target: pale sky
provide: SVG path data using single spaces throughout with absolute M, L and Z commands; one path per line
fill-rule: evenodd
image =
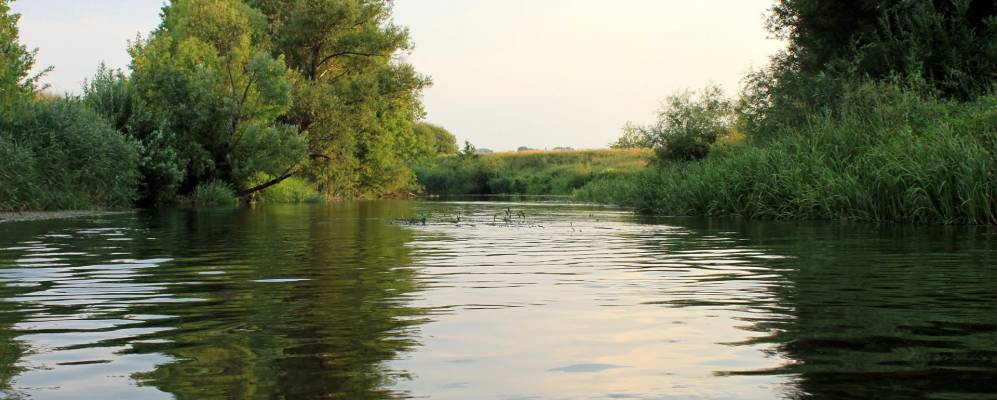
M 431 76 L 435 84 L 423 94 L 429 121 L 446 127 L 461 140 L 469 140 L 479 148 L 510 151 L 518 146 L 600 148 L 614 140 L 625 121 L 651 122 L 661 99 L 678 90 L 700 88 L 712 81 L 735 93 L 744 74 L 767 63 L 768 57 L 783 47 L 783 43 L 771 39 L 763 27 L 764 15 L 774 1 L 770 0 L 395 0 L 395 23 L 409 27 L 416 50 L 406 57 L 420 72 Z M 45 80 L 55 92 L 77 92 L 84 79 L 92 75 L 101 61 L 119 69 L 128 66 L 127 41 L 139 33 L 146 34 L 158 24 L 161 0 L 16 0 L 11 7 L 21 14 L 21 42 L 39 48 L 38 65 L 56 67 Z

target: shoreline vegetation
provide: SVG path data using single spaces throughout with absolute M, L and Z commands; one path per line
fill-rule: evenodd
M 257 202 L 313 202 L 336 199 L 439 195 L 569 195 L 578 200 L 620 205 L 642 213 L 665 215 L 734 216 L 759 219 L 824 220 L 948 224 L 997 224 L 997 6 L 990 0 L 857 2 L 845 4 L 818 0 L 776 0 L 765 23 L 771 33 L 788 44 L 767 66 L 746 75 L 735 97 L 714 84 L 666 96 L 653 123 L 625 123 L 621 137 L 606 150 L 563 151 L 480 154 L 468 141 L 459 152 L 454 135 L 425 121 L 420 94 L 432 82 L 395 56 L 412 50 L 406 29 L 391 23 L 391 1 L 329 2 L 238 0 L 171 0 L 163 9 L 161 26 L 130 44 L 130 73 L 100 67 L 79 96 L 45 94 L 32 70 L 35 52 L 18 43 L 16 14 L 10 14 L 9 0 L 0 0 L 0 47 L 4 52 L 0 74 L 0 181 L 0 211 L 181 206 L 205 207 Z
M 426 122 L 420 94 L 432 81 L 402 60 L 412 48 L 407 29 L 393 24 L 391 0 L 340 1 L 254 0 L 170 0 L 162 7 L 160 26 L 128 43 L 131 62 L 126 72 L 99 66 L 78 95 L 47 93 L 40 80 L 51 68 L 33 74 L 36 52 L 19 43 L 18 16 L 10 11 L 11 0 L 0 0 L 0 183 L 0 211 L 229 206 L 242 202 L 311 202 L 337 198 L 369 198 L 403 196 L 419 190 L 411 167 L 433 156 L 457 152 L 456 139 L 446 129 Z
M 969 102 L 932 98 L 892 85 L 868 84 L 847 95 L 846 105 L 836 110 L 813 114 L 804 125 L 770 138 L 710 146 L 710 155 L 698 161 L 662 163 L 612 179 L 596 180 L 574 192 L 575 199 L 626 206 L 642 213 L 673 215 L 733 216 L 761 219 L 831 220 L 878 222 L 962 224 L 997 224 L 997 112 L 997 96 L 988 95 Z
M 538 150 L 476 154 L 473 148 L 469 148 L 456 155 L 441 157 L 426 165 L 416 167 L 415 172 L 425 194 L 443 196 L 482 195 L 572 195 L 574 191 L 593 181 L 617 176 L 645 168 L 654 152 L 648 149 L 557 150 L 551 151 Z
M 766 23 L 771 33 L 789 43 L 787 49 L 774 56 L 766 68 L 747 74 L 737 97 L 729 97 L 716 85 L 672 95 L 663 100 L 656 121 L 646 125 L 627 123 L 614 147 L 654 149 L 647 168 L 633 168 L 594 178 L 572 190 L 574 199 L 621 205 L 646 214 L 685 216 L 737 216 L 756 219 L 815 220 L 984 225 L 997 224 L 997 76 L 997 2 L 976 0 L 903 2 L 893 1 L 842 4 L 817 0 L 777 0 Z M 455 176 L 462 167 L 450 167 Z

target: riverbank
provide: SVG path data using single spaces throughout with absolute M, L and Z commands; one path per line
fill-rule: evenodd
M 601 179 L 632 171 L 644 169 L 654 154 L 650 149 L 602 149 L 598 150 L 567 150 L 545 151 L 539 150 L 485 154 L 470 157 L 448 156 L 438 158 L 427 165 L 414 168 L 418 180 L 427 195 L 493 195 L 498 194 L 521 195 L 570 195 L 576 190 L 597 179 Z
M 130 211 L 115 211 L 93 210 L 65 210 L 63 211 L 36 211 L 14 212 L 0 212 L 0 223 L 24 221 L 30 221 L 90 217 L 119 214 L 127 213 Z
M 756 219 L 816 220 L 985 225 L 997 224 L 997 102 L 997 95 L 984 96 L 969 102 L 938 99 L 876 85 L 874 94 L 869 91 L 847 98 L 840 110 L 811 115 L 805 124 L 777 131 L 726 151 L 713 151 L 701 161 L 666 163 L 656 168 L 593 181 L 574 193 L 577 199 L 626 206 L 640 213 L 667 215 L 739 216 Z

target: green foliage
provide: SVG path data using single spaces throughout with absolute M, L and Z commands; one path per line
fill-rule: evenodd
M 278 175 L 292 168 L 303 160 L 307 145 L 304 137 L 292 126 L 278 121 L 290 107 L 293 76 L 280 57 L 273 57 L 266 50 L 265 35 L 259 30 L 266 27 L 264 16 L 258 11 L 236 0 L 209 2 L 177 0 L 164 8 L 163 24 L 149 39 L 134 43 L 131 49 L 133 74 L 129 82 L 134 94 L 132 119 L 127 125 L 129 133 L 156 150 L 146 157 L 146 203 L 168 202 L 176 193 L 192 189 L 200 183 L 218 180 L 245 189 L 250 178 L 259 173 Z
M 535 195 L 567 195 L 594 179 L 626 170 L 643 169 L 651 155 L 649 149 L 623 150 L 562 151 L 550 152 L 537 151 L 500 153 L 479 155 L 475 158 L 462 158 L 458 156 L 441 157 L 431 166 L 416 168 L 416 174 L 427 193 L 442 195 L 516 194 Z
M 469 141 L 465 141 L 462 149 L 456 153 L 456 158 L 462 162 L 470 162 L 476 160 L 480 157 L 476 148 Z
M 260 193 L 259 200 L 264 203 L 318 203 L 323 201 L 324 197 L 316 191 L 310 182 L 302 178 L 295 177 L 291 177 L 276 185 L 270 187 Z
M 290 177 L 257 193 L 256 201 L 263 203 L 311 203 L 320 202 L 325 199 L 314 187 L 311 182 L 303 178 L 297 177 Z M 270 181 L 276 177 L 261 173 L 251 179 L 250 185 L 255 185 L 264 183 Z
M 419 92 L 431 82 L 395 56 L 411 48 L 406 30 L 391 23 L 391 1 L 293 0 L 262 1 L 246 0 L 172 0 L 163 7 L 161 25 L 148 36 L 130 43 L 131 75 L 102 66 L 84 86 L 83 104 L 95 111 L 97 121 L 106 118 L 121 135 L 137 143 L 140 183 L 137 191 L 140 205 L 169 205 L 182 197 L 199 199 L 209 189 L 226 185 L 239 196 L 250 197 L 258 190 L 269 190 L 275 199 L 315 198 L 314 189 L 329 197 L 377 197 L 410 192 L 417 187 L 410 166 L 437 155 L 457 152 L 454 137 L 443 128 L 418 121 L 423 115 Z M 5 120 L 15 105 L 31 102 L 37 77 L 27 76 L 35 55 L 17 43 L 17 16 L 9 13 L 8 0 L 0 0 L 0 104 Z M 29 162 L 34 155 L 19 142 L 4 137 L 3 151 L 9 161 L 3 167 L 17 169 L 15 162 Z M 260 176 L 270 177 L 270 181 L 258 182 Z
M 912 89 L 948 98 L 967 100 L 990 93 L 997 79 L 997 4 L 991 0 L 961 0 L 907 1 L 902 0 L 835 2 L 816 0 L 780 0 L 773 9 L 768 29 L 789 43 L 787 50 L 775 57 L 768 69 L 749 75 L 743 106 L 750 132 L 766 137 L 790 126 L 804 124 L 808 115 L 839 105 L 848 87 L 860 81 L 900 82 Z
M 18 41 L 19 37 L 19 31 L 17 25 L 20 15 L 10 13 L 10 0 L 0 0 L 0 120 L 13 118 L 10 114 L 16 106 L 30 100 L 40 77 L 51 68 L 31 76 L 30 71 L 34 64 L 34 59 L 37 51 L 30 51 Z
M 654 148 L 654 140 L 651 131 L 648 127 L 641 126 L 628 121 L 621 130 L 621 135 L 616 141 L 610 144 L 610 148 L 619 149 L 650 148 Z
M 458 150 L 455 136 L 443 127 L 426 122 L 420 122 L 413 123 L 412 127 L 414 135 L 412 139 L 414 142 L 411 147 L 415 153 L 412 158 L 416 159 L 436 156 L 457 154 Z
M 574 194 L 580 199 L 626 204 L 644 212 L 678 215 L 737 215 L 755 218 L 821 219 L 986 224 L 997 223 L 997 183 L 995 179 L 997 143 L 994 86 L 997 63 L 997 3 L 988 0 L 831 2 L 815 0 L 782 0 L 774 7 L 768 28 L 789 42 L 788 49 L 775 57 L 767 69 L 749 74 L 739 100 L 716 106 L 718 118 L 696 118 L 697 112 L 663 113 L 661 127 L 681 126 L 683 121 L 720 121 L 716 124 L 689 124 L 699 132 L 715 132 L 719 134 L 653 134 L 660 159 L 666 160 L 702 160 L 694 163 L 671 163 L 657 168 L 594 180 Z M 670 100 L 664 110 L 694 110 L 699 101 Z
M 34 155 L 32 149 L 14 142 L 8 135 L 0 135 L 0 182 L 4 182 L 0 187 L 0 210 L 6 211 L 24 209 L 33 206 L 32 202 L 39 196 L 37 185 L 34 181 L 38 176 L 35 167 Z
M 181 203 L 196 207 L 228 207 L 235 206 L 237 202 L 234 191 L 227 183 L 216 181 L 212 181 L 199 184 L 189 195 L 182 199 Z
M 992 173 L 997 167 L 993 154 L 997 151 L 997 96 L 985 96 L 971 103 L 935 99 L 883 84 L 867 84 L 847 89 L 842 109 L 812 115 L 806 128 L 780 132 L 763 146 L 746 146 L 696 163 L 678 164 L 631 175 L 625 179 L 608 179 L 591 184 L 577 193 L 581 199 L 627 204 L 643 212 L 677 215 L 737 215 L 754 218 L 803 219 L 836 219 L 897 222 L 990 224 L 997 223 L 997 178 Z
M 86 105 L 109 120 L 116 129 L 121 132 L 127 132 L 129 120 L 132 114 L 133 98 L 133 92 L 127 76 L 122 71 L 110 69 L 102 62 L 93 78 L 86 80 L 83 86 L 83 100 Z
M 296 83 L 293 105 L 284 119 L 301 130 L 308 137 L 309 161 L 302 172 L 314 182 L 323 193 L 336 197 L 378 196 L 408 191 L 415 187 L 414 178 L 406 163 L 419 153 L 411 150 L 418 139 L 411 123 L 423 115 L 418 93 L 430 80 L 417 74 L 412 67 L 393 58 L 395 54 L 410 49 L 407 31 L 391 23 L 391 2 L 384 0 L 360 1 L 316 0 L 247 1 L 261 11 L 270 23 L 268 35 L 276 53 L 284 55 L 288 65 L 300 78 Z
M 770 30 L 790 41 L 784 62 L 787 67 L 806 76 L 817 76 L 822 73 L 846 73 L 850 76 L 878 80 L 898 75 L 917 77 L 947 96 L 966 99 L 989 90 L 997 77 L 994 72 L 997 67 L 997 6 L 992 0 L 880 1 L 857 1 L 845 5 L 815 0 L 782 0 L 774 8 L 769 22 Z
M 660 162 L 676 162 L 700 160 L 707 156 L 713 143 L 730 133 L 734 128 L 736 118 L 734 102 L 727 98 L 720 87 L 715 85 L 708 85 L 701 92 L 685 91 L 666 97 L 657 114 L 657 122 L 648 126 L 640 126 L 629 122 L 625 125 L 621 136 L 615 143 L 611 144 L 611 148 L 654 148 Z
M 138 180 L 138 152 L 135 144 L 118 134 L 109 123 L 87 107 L 77 98 L 30 102 L 11 109 L 9 120 L 0 121 L 0 184 L 0 210 L 24 210 L 79 209 L 128 207 L 134 199 Z
M 661 161 L 692 161 L 705 158 L 709 152 L 710 145 L 731 130 L 734 121 L 733 104 L 724 95 L 720 87 L 712 85 L 705 87 L 700 93 L 687 91 L 667 97 L 658 113 L 658 120 L 654 126 L 650 128 L 650 136 L 656 146 L 656 153 Z

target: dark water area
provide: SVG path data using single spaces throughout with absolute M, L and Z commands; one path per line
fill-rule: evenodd
M 480 201 L 375 201 L 318 205 L 270 206 L 251 209 L 172 211 L 0 224 L 0 399 L 772 399 L 875 398 L 932 399 L 997 399 L 997 232 L 989 228 L 889 226 L 638 217 L 617 209 L 557 203 Z

